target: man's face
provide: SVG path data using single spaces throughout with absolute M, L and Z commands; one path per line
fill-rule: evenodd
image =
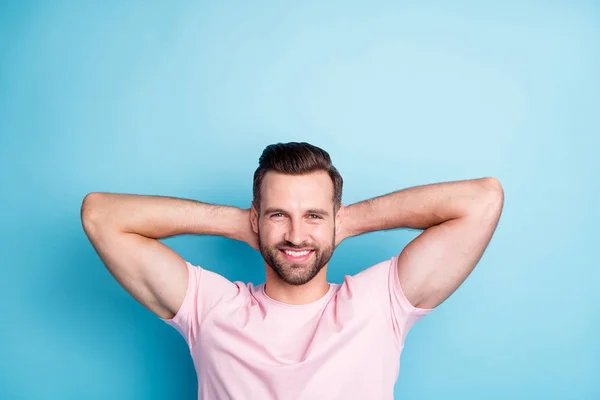
M 269 171 L 262 180 L 260 217 L 253 223 L 258 234 L 260 251 L 265 261 L 284 282 L 291 285 L 302 285 L 312 280 L 331 258 L 335 245 L 335 231 L 336 225 L 333 200 L 333 184 L 327 172 L 319 172 L 298 176 L 291 176 Z

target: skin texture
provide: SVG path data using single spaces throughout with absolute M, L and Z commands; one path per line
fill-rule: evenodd
M 191 200 L 166 197 L 93 192 L 84 197 L 81 209 L 81 220 L 86 235 L 109 272 L 124 289 L 142 305 L 161 318 L 173 318 L 183 301 L 188 283 L 187 269 L 183 258 L 158 240 L 178 235 L 214 235 L 245 242 L 264 256 L 266 271 L 266 293 L 275 300 L 290 304 L 306 304 L 320 299 L 330 289 L 326 277 L 328 263 L 334 249 L 345 239 L 374 231 L 404 228 L 424 230 L 400 252 L 397 266 L 400 283 L 408 299 L 415 307 L 434 308 L 447 299 L 465 280 L 480 260 L 496 228 L 503 208 L 504 194 L 500 183 L 494 177 L 433 184 L 409 188 L 340 208 L 334 215 L 333 185 L 327 173 L 321 172 L 298 176 L 292 176 L 269 172 L 262 183 L 260 211 L 253 206 L 245 210 L 234 207 L 213 205 Z M 315 250 L 305 262 L 290 262 L 280 251 L 285 248 Z
M 333 185 L 328 173 L 321 171 L 306 175 L 290 176 L 271 171 L 265 175 L 261 188 L 260 214 L 253 205 L 251 209 L 251 221 L 253 232 L 257 235 L 260 251 L 265 261 L 266 273 L 266 283 L 265 290 L 268 295 L 276 300 L 292 304 L 303 304 L 316 300 L 327 292 L 329 285 L 326 280 L 326 269 L 336 244 L 336 231 L 341 225 L 341 211 L 334 215 L 333 192 Z M 312 250 L 309 259 L 302 262 L 295 262 L 287 259 L 283 253 L 284 249 L 297 250 Z
M 405 189 L 347 207 L 345 237 L 355 236 L 374 231 L 403 228 L 425 230 L 399 253 L 397 266 L 400 283 L 407 298 L 415 306 L 421 308 L 435 308 L 448 298 L 465 280 L 473 270 L 481 258 L 490 241 L 499 221 L 504 201 L 504 191 L 496 178 L 481 178 L 477 179 L 431 184 Z
M 234 207 L 212 205 L 196 201 L 169 197 L 93 192 L 84 197 L 81 208 L 81 220 L 84 231 L 108 271 L 115 279 L 132 297 L 146 308 L 161 318 L 169 319 L 173 317 L 179 309 L 184 299 L 188 283 L 187 267 L 183 258 L 159 240 L 178 235 L 214 235 L 247 242 L 256 249 L 255 236 L 251 230 L 247 211 Z
M 425 231 L 400 251 L 397 267 L 400 283 L 410 303 L 419 308 L 435 308 L 448 298 L 466 280 L 481 258 L 497 226 L 503 208 L 504 194 L 500 183 L 493 177 L 425 185 L 401 190 L 341 208 L 337 214 L 333 215 L 333 185 L 325 171 L 299 176 L 292 176 L 269 172 L 263 180 L 261 210 L 251 209 L 252 231 L 257 234 L 267 271 L 266 293 L 273 299 L 292 304 L 303 304 L 314 301 L 326 293 L 329 286 L 326 279 L 327 264 L 335 247 L 343 240 L 370 232 L 402 228 L 419 229 Z M 282 256 L 281 249 L 287 246 L 293 248 L 316 248 L 315 257 L 300 265 L 293 265 Z M 320 217 L 314 214 L 315 208 L 325 211 Z

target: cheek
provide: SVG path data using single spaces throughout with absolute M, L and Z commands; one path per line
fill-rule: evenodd
M 316 228 L 313 232 L 312 237 L 317 241 L 322 244 L 329 245 L 333 238 L 334 234 L 334 229 L 333 225 L 329 226 L 320 226 Z
M 277 227 L 271 226 L 261 226 L 259 233 L 260 238 L 263 243 L 269 245 L 280 242 L 282 233 L 278 231 L 281 231 Z

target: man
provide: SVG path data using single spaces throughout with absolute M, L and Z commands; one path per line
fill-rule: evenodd
M 165 197 L 99 193 L 88 194 L 82 203 L 82 221 L 87 236 L 112 275 L 137 301 L 182 333 L 190 349 L 198 377 L 199 399 L 391 399 L 399 371 L 400 354 L 409 329 L 446 299 L 463 283 L 480 259 L 498 223 L 503 205 L 503 191 L 497 179 L 487 178 L 435 184 L 405 189 L 345 207 L 341 204 L 343 181 L 326 151 L 307 143 L 279 143 L 265 148 L 254 176 L 253 200 L 249 210 Z M 262 253 L 266 269 L 266 282 L 257 286 L 232 281 L 183 259 L 157 240 L 179 234 L 216 235 L 245 242 Z M 353 276 L 346 276 L 342 284 L 327 283 L 327 266 L 335 247 L 345 239 L 373 231 L 398 228 L 425 230 L 398 254 Z

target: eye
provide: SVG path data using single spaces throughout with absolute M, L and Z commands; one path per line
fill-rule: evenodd
M 316 214 L 312 214 L 308 216 L 311 218 L 309 219 L 321 219 L 321 216 L 320 216 Z
M 275 213 L 270 216 L 274 217 L 283 216 L 283 213 Z

